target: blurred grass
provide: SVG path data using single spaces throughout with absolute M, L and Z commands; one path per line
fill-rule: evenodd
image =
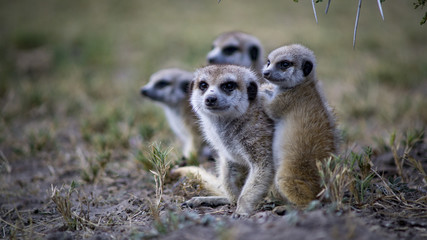
M 336 110 L 347 140 L 366 144 L 372 142 L 373 136 L 384 136 L 395 129 L 426 126 L 427 120 L 427 61 L 426 28 L 418 24 L 422 14 L 422 10 L 413 10 L 411 1 L 387 2 L 383 4 L 386 21 L 382 21 L 375 2 L 369 1 L 363 4 L 355 51 L 352 47 L 352 36 L 356 11 L 357 1 L 332 1 L 328 15 L 323 15 L 324 3 L 317 5 L 319 24 L 315 23 L 310 1 L 295 3 L 290 0 L 249 1 L 245 0 L 222 1 L 219 5 L 216 0 L 206 1 L 135 1 L 56 1 L 50 0 L 41 2 L 25 1 L 4 1 L 0 3 L 0 89 L 1 131 L 5 133 L 0 142 L 4 146 L 16 144 L 14 138 L 19 138 L 21 129 L 36 128 L 44 122 L 54 122 L 57 129 L 74 123 L 88 146 L 95 148 L 122 149 L 134 151 L 140 144 L 148 145 L 153 141 L 162 142 L 166 145 L 175 143 L 159 108 L 139 95 L 139 87 L 146 83 L 150 75 L 161 68 L 178 67 L 191 70 L 204 65 L 206 53 L 210 50 L 212 40 L 220 33 L 232 30 L 240 30 L 256 35 L 263 43 L 267 53 L 284 44 L 299 42 L 313 49 L 318 59 L 318 77 L 323 80 L 327 97 Z M 132 138 L 137 142 L 132 145 Z

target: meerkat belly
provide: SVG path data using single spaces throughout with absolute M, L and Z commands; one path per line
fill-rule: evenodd
M 185 124 L 175 111 L 172 110 L 168 108 L 165 108 L 165 113 L 170 127 L 175 134 L 181 141 L 186 142 L 191 136 L 191 135 L 188 129 Z
M 281 165 L 286 155 L 286 144 L 290 143 L 289 142 L 289 139 L 291 132 L 289 128 L 291 127 L 291 122 L 285 118 L 281 118 L 278 122 L 275 123 L 275 130 L 273 138 L 273 157 L 276 169 Z

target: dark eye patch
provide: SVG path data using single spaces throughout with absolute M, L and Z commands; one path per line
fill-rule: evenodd
M 270 60 L 267 60 L 267 67 L 270 66 L 271 62 L 270 64 Z
M 233 54 L 237 51 L 239 50 L 239 48 L 235 46 L 228 46 L 226 47 L 221 51 L 225 54 L 223 55 L 225 55 L 229 56 Z
M 201 91 L 206 91 L 206 90 L 209 86 L 206 82 L 202 81 L 198 84 L 200 85 L 198 86 Z
M 285 60 L 280 62 L 279 62 L 275 65 L 280 69 L 285 70 L 293 65 L 293 63 L 289 61 Z
M 230 81 L 226 82 L 220 85 L 221 89 L 225 92 L 229 93 L 233 91 L 237 88 L 237 83 L 233 81 Z
M 155 89 L 156 88 L 160 89 L 170 85 L 170 82 L 166 80 L 162 80 L 158 81 L 155 85 Z

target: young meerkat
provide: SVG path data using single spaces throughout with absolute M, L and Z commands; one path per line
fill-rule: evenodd
M 321 189 L 319 176 L 315 161 L 321 161 L 337 152 L 338 140 L 334 115 L 319 86 L 319 81 L 316 76 L 316 61 L 313 52 L 302 45 L 294 44 L 276 49 L 268 55 L 268 61 L 263 71 L 263 77 L 275 86 L 273 96 L 263 95 L 266 113 L 275 121 L 275 130 L 273 144 L 273 152 L 276 171 L 275 182 L 278 191 L 291 202 L 301 207 L 306 206 L 310 201 L 314 200 Z
M 193 73 L 183 70 L 175 68 L 161 70 L 151 75 L 149 82 L 144 86 L 142 87 L 140 91 L 142 95 L 160 104 L 160 105 L 164 110 L 167 120 L 171 128 L 182 144 L 182 152 L 184 157 L 191 160 L 193 157 L 206 158 L 211 154 L 206 144 L 203 140 L 202 134 L 200 130 L 196 115 L 192 110 L 189 100 L 189 86 L 193 77 Z
M 264 51 L 261 42 L 254 36 L 243 32 L 237 31 L 233 31 L 224 33 L 217 37 L 213 42 L 212 49 L 207 55 L 207 60 L 208 64 L 230 64 L 248 67 L 252 68 L 257 74 L 261 74 L 262 68 L 264 64 Z
M 238 204 L 234 217 L 247 216 L 253 212 L 257 206 L 267 194 L 274 180 L 274 166 L 272 152 L 272 143 L 274 127 L 272 121 L 263 110 L 262 103 L 258 97 L 258 77 L 249 68 L 233 65 L 211 65 L 197 70 L 191 86 L 191 103 L 200 120 L 205 137 L 218 154 L 217 164 L 218 178 L 225 197 L 195 197 L 186 202 L 188 206 L 214 205 L 227 203 Z

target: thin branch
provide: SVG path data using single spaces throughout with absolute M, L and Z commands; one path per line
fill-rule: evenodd
M 360 12 L 361 8 L 362 0 L 359 0 L 359 2 L 357 12 L 355 24 L 354 30 L 353 43 L 353 48 L 355 48 L 356 38 L 358 24 L 359 20 Z
M 326 6 L 325 13 L 326 14 L 327 14 L 329 9 L 331 0 L 328 0 L 328 2 Z
M 312 4 L 314 15 L 316 22 L 317 24 L 318 22 L 317 15 L 315 7 L 315 0 L 312 0 Z
M 381 0 L 377 0 L 378 6 L 382 19 L 384 20 L 384 16 L 382 7 Z

